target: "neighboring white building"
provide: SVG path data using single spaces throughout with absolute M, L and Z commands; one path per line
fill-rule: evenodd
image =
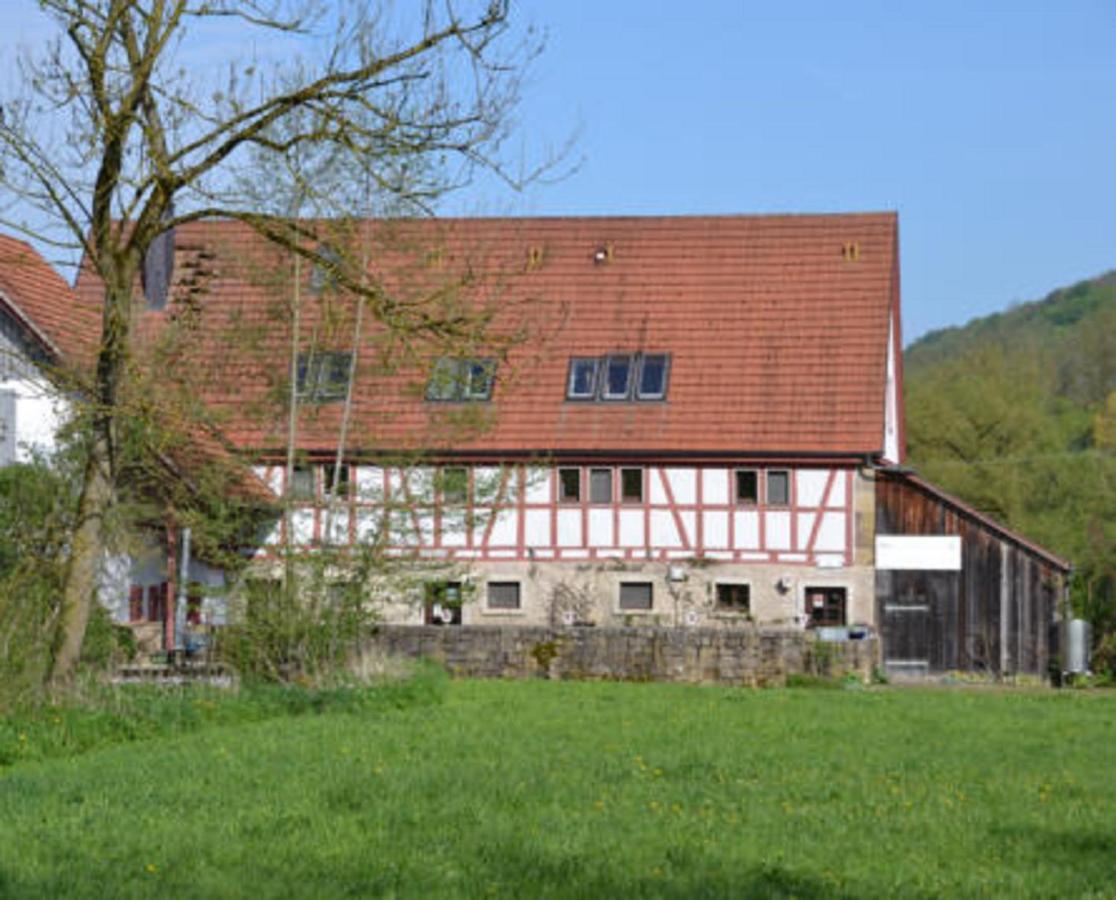
M 24 242 L 0 235 L 0 465 L 29 461 L 34 454 L 50 454 L 54 446 L 56 433 L 66 415 L 67 403 L 46 374 L 61 363 L 64 352 L 58 342 L 58 335 L 49 333 L 41 320 L 43 310 L 58 313 L 55 321 L 62 322 L 73 305 L 71 289 L 45 261 Z

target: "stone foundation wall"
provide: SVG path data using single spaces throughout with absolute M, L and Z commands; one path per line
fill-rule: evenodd
M 852 673 L 867 682 L 879 660 L 877 639 L 821 643 L 810 633 L 795 629 L 742 628 L 738 629 L 610 628 L 560 628 L 501 626 L 442 627 L 384 625 L 366 647 L 366 652 L 435 659 L 456 676 L 476 677 L 600 679 L 716 683 L 755 686 L 784 684 L 788 675 L 803 674 L 839 677 Z

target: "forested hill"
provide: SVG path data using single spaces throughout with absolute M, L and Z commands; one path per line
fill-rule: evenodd
M 938 484 L 1076 563 L 1079 574 L 1075 584 L 1075 602 L 1103 627 L 1116 630 L 1116 271 L 1054 292 L 1042 300 L 1015 306 L 1007 311 L 926 335 L 905 350 L 906 411 L 909 464 Z

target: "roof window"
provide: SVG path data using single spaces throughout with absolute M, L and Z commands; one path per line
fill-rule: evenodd
M 595 358 L 580 358 L 574 357 L 570 361 L 567 389 L 567 397 L 571 399 L 578 399 L 591 400 L 595 398 L 597 374 L 599 359 Z
M 480 359 L 472 359 L 449 357 L 442 357 L 436 361 L 427 386 L 426 399 L 432 401 L 455 402 L 468 402 L 487 401 L 491 399 L 496 366 L 496 361 L 490 358 Z
M 605 375 L 602 387 L 602 398 L 608 400 L 629 400 L 632 379 L 633 359 L 631 355 L 610 355 L 605 358 Z
M 340 253 L 333 247 L 328 244 L 320 244 L 315 251 L 316 259 L 310 276 L 310 288 L 315 293 L 321 293 L 327 289 L 335 290 L 339 283 L 339 271 L 342 261 Z
M 300 399 L 318 403 L 343 400 L 346 395 L 352 362 L 352 354 L 348 352 L 330 351 L 299 353 L 297 364 L 297 392 Z
M 600 357 L 572 357 L 569 364 L 566 399 L 582 401 L 649 401 L 666 400 L 670 366 L 670 355 L 665 353 L 613 353 Z

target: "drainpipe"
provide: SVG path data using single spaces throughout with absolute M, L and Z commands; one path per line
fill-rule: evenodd
M 187 623 L 188 586 L 191 549 L 191 531 L 190 527 L 184 527 L 181 534 L 181 552 L 178 585 L 178 599 L 175 610 L 175 649 L 179 650 L 185 647 L 185 635 Z

